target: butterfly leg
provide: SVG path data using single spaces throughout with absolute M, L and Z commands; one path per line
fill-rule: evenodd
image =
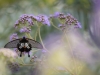
M 20 52 L 20 57 L 22 57 L 22 52 Z
M 30 57 L 29 51 L 28 53 L 28 57 Z

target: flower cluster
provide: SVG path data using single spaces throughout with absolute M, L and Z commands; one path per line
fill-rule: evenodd
M 81 28 L 81 26 L 77 19 L 72 16 L 73 15 L 68 14 L 66 17 L 66 22 L 64 22 L 68 25 L 75 25 L 75 27 Z
M 50 26 L 50 24 L 49 17 L 48 17 L 45 15 L 40 15 L 36 17 L 36 19 L 37 21 L 42 23 L 42 24 Z
M 65 17 L 67 16 L 63 13 L 55 12 L 53 16 L 53 17 L 63 19 L 67 18 Z
M 50 26 L 50 24 L 49 17 L 48 17 L 45 15 L 40 15 L 36 16 L 27 14 L 24 14 L 21 16 L 20 17 L 15 23 L 14 27 L 17 28 L 19 27 L 21 29 L 19 31 L 22 33 L 30 33 L 31 31 L 31 26 L 35 25 L 37 21 L 37 23 L 43 23 L 41 24 Z
M 31 29 L 28 27 L 22 27 L 20 30 L 21 33 L 26 32 L 26 33 L 30 33 Z
M 17 39 L 18 39 L 18 37 L 17 33 L 13 33 L 10 37 L 10 41 Z
M 19 26 L 20 24 L 24 24 L 24 25 L 28 23 L 29 26 L 33 26 L 34 25 L 33 20 L 34 19 L 35 21 L 35 16 L 33 15 L 24 14 L 21 16 L 20 17 L 15 23 L 15 27 Z
M 68 14 L 66 15 L 63 13 L 55 12 L 57 13 L 53 13 L 55 14 L 50 18 L 57 18 L 61 20 L 61 21 L 64 20 L 62 25 L 62 22 L 59 26 L 62 30 L 65 29 L 66 29 L 67 25 L 72 25 L 70 26 L 74 25 L 75 28 L 81 28 L 81 26 L 77 19 L 72 16 L 73 15 Z

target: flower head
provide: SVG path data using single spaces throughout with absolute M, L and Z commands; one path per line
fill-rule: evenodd
M 17 33 L 13 33 L 10 37 L 10 41 L 17 39 L 18 39 L 18 37 Z
M 32 22 L 36 20 L 36 17 L 34 15 L 24 14 L 20 16 L 19 20 L 17 20 L 14 26 L 16 27 L 20 24 L 27 24 L 28 22 L 29 26 L 31 26 L 35 24 Z
M 30 26 L 34 25 L 32 19 L 30 17 L 29 19 L 27 19 L 28 24 L 29 22 L 29 26 Z
M 75 24 L 75 28 L 82 28 L 81 24 L 79 22 Z
M 65 30 L 66 29 L 66 25 L 64 24 L 59 24 L 59 28 L 60 26 L 61 30 Z
M 17 53 L 9 49 L 5 48 L 0 48 L 0 53 L 3 53 L 4 56 L 11 57 L 17 57 L 19 55 L 15 54 Z
M 36 17 L 37 21 L 42 23 L 42 24 L 50 26 L 50 22 L 48 17 L 45 15 L 40 15 Z
M 68 14 L 66 17 L 66 21 L 65 24 L 70 25 L 75 25 L 75 28 L 81 28 L 81 26 L 77 19 L 72 16 L 73 15 Z
M 25 33 L 30 33 L 31 29 L 28 27 L 24 27 L 20 29 L 21 34 L 22 33 L 27 32 Z
M 56 18 L 65 19 L 66 17 L 66 15 L 64 13 L 56 12 L 54 14 L 55 19 Z
M 58 18 L 60 13 L 61 12 L 55 12 L 54 15 L 55 18 Z

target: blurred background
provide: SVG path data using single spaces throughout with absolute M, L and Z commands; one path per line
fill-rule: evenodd
M 85 29 L 86 31 L 89 25 L 89 20 L 91 12 L 92 7 L 91 3 L 92 4 L 91 0 L 65 0 L 59 1 L 61 0 L 49 0 L 51 1 L 45 0 L 20 0 L 22 1 L 18 0 L 17 1 L 15 0 L 0 0 L 0 20 L 1 18 L 0 23 L 0 42 L 1 40 L 0 45 L 0 47 L 3 47 L 3 43 L 8 40 L 9 35 L 15 32 L 14 28 L 13 30 L 14 24 L 19 18 L 22 14 L 35 14 L 33 15 L 45 14 L 49 16 L 50 14 L 54 14 L 54 12 L 62 12 L 66 14 L 69 13 L 71 14 L 80 21 L 82 25 L 82 30 L 84 31 Z M 45 25 L 44 28 L 41 33 L 42 33 L 43 36 L 45 36 L 45 35 L 54 31 L 56 31 L 52 26 L 48 28 L 47 26 L 47 29 Z M 33 31 L 34 33 L 34 30 Z
M 100 45 L 100 24 L 99 19 L 100 15 L 99 11 L 100 4 L 100 0 L 0 0 L 0 48 L 4 48 L 3 47 L 9 40 L 9 36 L 13 33 L 17 32 L 19 36 L 20 35 L 21 35 L 18 31 L 14 29 L 14 24 L 19 18 L 22 14 L 35 14 L 33 15 L 45 14 L 49 16 L 50 14 L 54 14 L 56 12 L 62 12 L 66 14 L 69 13 L 75 17 L 81 24 L 82 25 L 82 29 L 79 29 L 77 33 L 73 34 L 73 33 L 68 36 L 71 37 L 72 37 L 71 42 L 74 43 L 76 52 L 77 53 L 83 57 L 83 59 L 80 58 L 80 56 L 74 56 L 77 58 L 82 60 L 86 65 L 80 74 L 81 75 L 100 75 L 100 49 L 99 51 Z M 50 35 L 48 34 L 56 33 L 60 34 L 61 33 L 52 26 L 48 27 L 49 26 L 43 26 L 41 30 L 41 34 L 43 39 Z M 34 75 L 34 72 L 37 71 L 36 69 L 32 70 L 31 71 L 29 67 L 23 67 L 25 68 L 21 68 L 20 72 L 15 73 L 17 74 L 11 73 L 14 75 L 23 75 L 21 74 L 30 75 Z M 31 35 L 34 35 L 35 32 L 33 28 Z M 70 75 L 66 73 L 64 74 L 61 72 L 62 73 L 58 75 L 68 75 Z M 59 23 L 55 22 L 55 25 L 58 26 L 58 24 Z M 76 40 L 78 42 L 72 42 Z M 77 46 L 75 45 L 76 43 L 77 45 Z M 78 50 L 81 49 L 81 51 Z M 1 61 L 0 65 L 2 63 Z M 55 74 L 57 75 L 59 74 Z

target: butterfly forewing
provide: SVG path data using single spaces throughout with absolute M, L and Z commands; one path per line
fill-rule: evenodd
M 38 42 L 34 40 L 30 39 L 28 39 L 28 40 L 32 47 L 33 48 L 43 49 L 43 46 Z
M 17 48 L 17 44 L 19 43 L 19 39 L 17 39 L 12 41 L 11 41 L 7 43 L 4 47 L 5 48 Z

